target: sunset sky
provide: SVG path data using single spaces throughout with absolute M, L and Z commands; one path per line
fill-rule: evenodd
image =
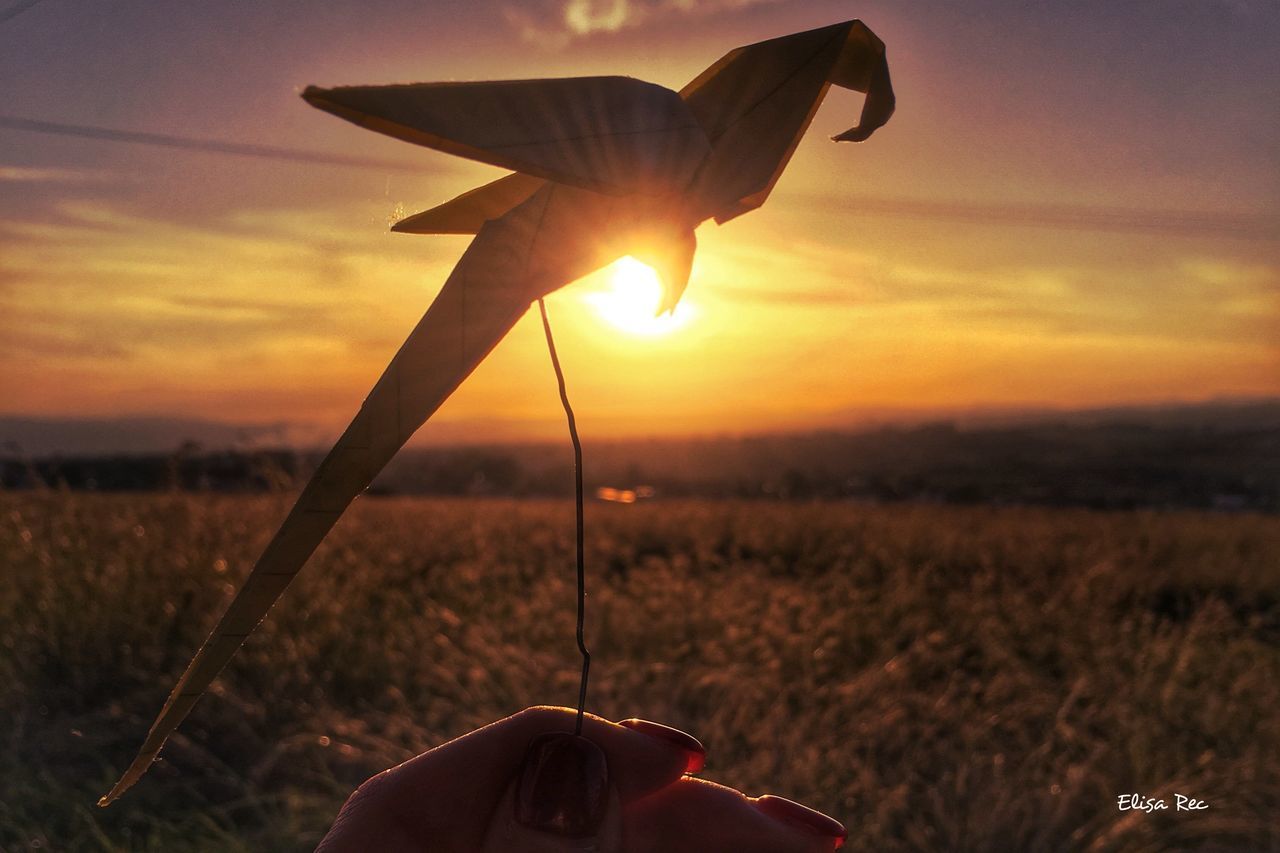
M 895 118 L 864 145 L 834 144 L 826 137 L 855 124 L 862 96 L 834 89 L 766 206 L 725 226 L 703 225 L 690 286 L 671 328 L 650 328 L 611 268 L 565 288 L 547 301 L 584 436 L 679 435 L 839 426 L 879 410 L 939 411 L 988 406 L 1078 407 L 1280 394 L 1280 8 L 1271 0 L 1155 0 L 1133 3 L 770 2 L 766 0 L 627 0 L 172 3 L 46 0 L 8 17 L 13 0 L 0 0 L 0 415 L 68 418 L 154 415 L 255 423 L 285 421 L 330 437 L 343 427 L 463 251 L 468 238 L 389 234 L 388 223 L 501 175 L 501 171 L 372 134 L 310 108 L 297 96 L 303 86 L 625 73 L 677 89 L 732 47 L 858 16 L 886 42 L 899 106 Z M 558 437 L 564 425 L 536 312 L 530 313 L 423 431 L 425 441 Z M 20 130 L 17 118 L 388 160 L 418 168 L 355 168 L 116 143 Z

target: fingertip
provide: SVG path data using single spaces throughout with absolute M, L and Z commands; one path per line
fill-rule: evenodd
M 830 816 L 791 800 L 773 795 L 765 795 L 752 800 L 754 807 L 765 814 L 790 826 L 825 837 L 831 838 L 834 843 L 833 849 L 840 849 L 848 838 L 848 832 L 843 824 Z
M 735 853 L 829 853 L 839 848 L 847 837 L 844 827 L 827 816 L 778 797 L 749 798 L 737 790 L 695 777 L 686 776 L 627 807 L 625 834 L 629 841 L 636 841 L 636 849 L 661 850 L 665 853 L 704 853 L 709 850 L 731 850 Z
M 619 721 L 618 725 L 657 739 L 680 750 L 685 756 L 684 774 L 700 772 L 706 764 L 706 748 L 696 737 L 679 729 L 650 721 L 636 718 Z

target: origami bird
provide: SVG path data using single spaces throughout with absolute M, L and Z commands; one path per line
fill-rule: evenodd
M 831 84 L 866 93 L 859 124 L 833 139 L 862 142 L 889 120 L 895 105 L 883 44 L 865 25 L 856 19 L 731 50 L 679 92 L 624 76 L 318 88 L 309 86 L 301 95 L 309 104 L 372 130 L 443 152 L 509 169 L 514 173 L 394 224 L 397 232 L 476 235 L 441 290 L 368 395 L 356 416 L 320 465 L 229 606 L 174 688 L 131 765 L 99 804 L 108 805 L 142 776 L 167 739 L 299 571 L 346 508 L 515 324 L 535 300 L 627 254 L 654 267 L 665 287 L 660 312 L 674 309 L 686 286 L 696 245 L 693 229 L 709 218 L 721 224 L 764 204 Z

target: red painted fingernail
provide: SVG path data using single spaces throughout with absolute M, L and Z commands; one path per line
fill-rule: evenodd
M 756 807 L 761 811 L 778 820 L 799 828 L 833 838 L 835 842 L 834 850 L 840 848 L 848 836 L 847 830 L 840 822 L 822 813 L 790 800 L 772 795 L 766 795 L 756 799 Z
M 675 728 L 642 719 L 629 719 L 621 721 L 619 725 L 662 740 L 684 751 L 687 757 L 684 773 L 695 773 L 704 768 L 706 755 L 705 747 L 694 736 Z

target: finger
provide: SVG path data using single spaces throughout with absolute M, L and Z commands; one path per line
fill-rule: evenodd
M 702 744 L 695 738 L 682 730 L 642 719 L 633 718 L 620 721 L 617 725 L 666 741 L 685 753 L 687 759 L 684 773 L 699 773 L 705 765 L 706 751 Z
M 686 777 L 624 808 L 623 827 L 625 853 L 830 853 L 843 844 L 847 833 L 837 821 L 791 801 L 771 796 L 748 798 L 739 791 L 699 779 Z
M 615 785 L 604 783 L 603 814 L 592 815 L 594 803 L 590 792 L 566 790 L 564 785 L 542 786 L 541 792 L 535 775 L 528 772 L 529 765 L 526 761 L 526 767 L 508 787 L 492 816 L 482 853 L 595 853 L 622 853 L 622 807 Z M 551 734 L 542 737 L 576 739 L 571 735 Z
M 532 708 L 471 733 L 421 755 L 364 783 L 358 797 L 375 805 L 378 811 L 404 828 L 410 836 L 431 840 L 440 850 L 479 850 L 489 818 L 510 782 L 518 772 L 531 742 L 539 735 L 551 732 L 573 732 L 576 712 L 562 708 Z M 582 735 L 600 747 L 606 757 L 610 777 L 623 804 L 654 791 L 680 777 L 694 761 L 689 744 L 656 733 L 658 727 L 646 730 L 630 721 L 627 727 L 591 715 L 584 716 Z M 685 735 L 688 741 L 701 749 L 699 743 Z

